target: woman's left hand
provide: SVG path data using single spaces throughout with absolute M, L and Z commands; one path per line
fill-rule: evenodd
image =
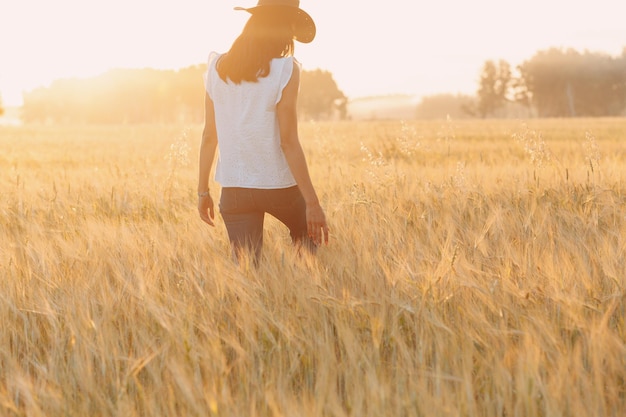
M 211 226 L 215 226 L 214 221 L 214 203 L 210 195 L 204 196 L 198 196 L 198 209 L 200 216 L 203 221 Z
M 307 204 L 306 208 L 307 228 L 309 237 L 311 238 L 316 245 L 328 244 L 329 238 L 329 230 L 323 209 L 322 208 L 319 203 L 311 204 L 312 205 Z

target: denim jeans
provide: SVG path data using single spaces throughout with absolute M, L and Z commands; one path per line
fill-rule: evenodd
M 310 253 L 315 253 L 317 247 L 308 236 L 306 217 L 306 204 L 298 186 L 288 188 L 278 189 L 264 189 L 229 187 L 223 187 L 219 204 L 220 212 L 225 224 L 234 254 L 238 256 L 242 249 L 247 249 L 253 254 L 255 262 L 259 262 L 263 241 L 263 226 L 265 213 L 270 214 L 289 228 L 292 241 L 295 245 L 305 247 Z

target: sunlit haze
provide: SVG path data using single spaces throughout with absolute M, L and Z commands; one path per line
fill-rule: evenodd
M 626 46 L 626 26 L 623 22 L 625 8 L 623 0 L 597 0 L 593 2 L 550 0 L 505 1 L 501 0 L 444 0 L 436 2 L 420 2 L 413 0 L 301 0 L 301 7 L 310 13 L 316 21 L 319 35 L 312 44 L 296 46 L 296 55 L 307 69 L 322 68 L 332 72 L 340 88 L 350 97 L 403 93 L 420 95 L 449 92 L 474 93 L 480 68 L 487 59 L 505 59 L 514 66 L 531 57 L 539 50 L 554 47 L 573 48 L 619 55 Z M 104 2 L 85 0 L 2 0 L 0 7 L 0 95 L 7 106 L 21 103 L 22 91 L 46 85 L 58 78 L 95 76 L 113 68 L 179 68 L 202 63 L 211 50 L 225 51 L 239 33 L 247 17 L 247 13 L 233 11 L 234 6 L 253 6 L 255 0 L 150 0 L 111 0 Z

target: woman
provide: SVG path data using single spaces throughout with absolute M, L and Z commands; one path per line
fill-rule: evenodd
M 246 9 L 251 15 L 241 34 L 226 54 L 210 54 L 206 77 L 205 120 L 199 163 L 198 208 L 202 220 L 214 227 L 214 204 L 209 191 L 209 176 L 219 142 L 219 156 L 214 179 L 222 185 L 219 208 L 226 227 L 233 252 L 238 258 L 243 250 L 250 250 L 256 263 L 260 259 L 263 240 L 263 223 L 265 212 L 274 216 L 289 228 L 293 243 L 299 248 L 304 247 L 313 253 L 322 242 L 328 243 L 328 226 L 310 177 L 298 134 L 296 105 L 300 78 L 300 65 L 293 57 L 294 39 L 307 44 L 315 37 L 315 24 L 309 15 L 299 8 L 299 0 L 259 0 L 257 7 Z

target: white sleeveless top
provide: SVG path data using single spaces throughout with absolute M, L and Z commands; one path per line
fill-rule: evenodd
M 283 90 L 289 81 L 293 71 L 294 57 L 272 59 L 269 76 L 258 78 L 258 82 L 243 82 L 236 84 L 230 81 L 224 82 L 217 73 L 216 63 L 220 55 L 214 52 L 209 55 L 208 69 L 205 78 L 206 91 L 214 103 L 219 153 L 215 177 L 222 187 L 239 187 L 265 189 L 285 188 L 297 185 L 280 146 L 280 135 L 276 107 L 281 99 Z

